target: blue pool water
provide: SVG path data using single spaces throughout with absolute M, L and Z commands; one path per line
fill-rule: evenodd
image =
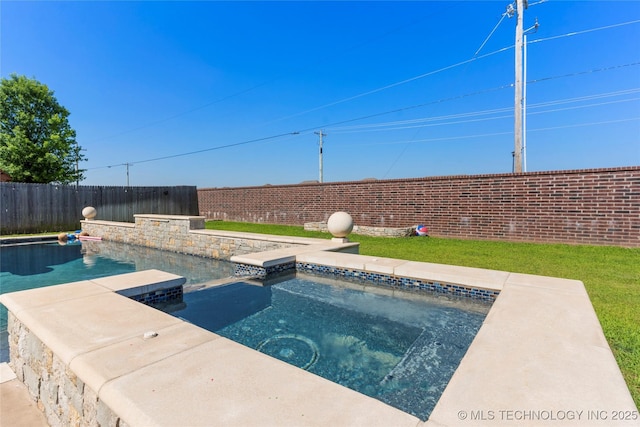
M 384 296 L 351 288 L 320 283 L 315 279 L 295 278 L 270 286 L 258 286 L 246 283 L 237 283 L 186 293 L 183 306 L 171 314 L 235 341 L 389 404 L 424 420 L 428 417 L 483 321 L 489 308 L 486 304 L 467 303 L 463 306 L 440 300 L 413 297 L 403 298 Z
M 0 293 L 5 293 L 72 282 L 150 269 L 157 269 L 187 277 L 187 286 L 233 276 L 233 265 L 228 262 L 169 252 L 143 247 L 104 241 L 80 241 L 61 246 L 58 242 L 39 244 L 0 246 Z M 7 318 L 6 307 L 0 305 L 0 362 L 8 361 Z

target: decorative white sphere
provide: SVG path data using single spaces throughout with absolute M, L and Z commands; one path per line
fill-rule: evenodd
M 327 222 L 327 227 L 330 233 L 335 237 L 339 238 L 343 238 L 347 236 L 353 229 L 354 224 L 351 216 L 346 212 L 334 212 L 329 218 Z
M 90 206 L 87 206 L 82 210 L 82 214 L 85 218 L 87 220 L 91 220 L 95 218 L 97 214 L 97 212 L 95 208 Z

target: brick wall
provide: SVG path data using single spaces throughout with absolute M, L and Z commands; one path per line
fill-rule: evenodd
M 426 223 L 432 236 L 516 241 L 555 242 L 640 247 L 640 166 L 618 168 L 464 176 L 433 177 L 393 180 L 376 180 L 272 186 L 198 189 L 200 215 L 210 219 L 263 223 L 302 225 L 307 222 L 324 221 L 335 211 L 349 211 L 357 225 L 379 227 L 404 227 Z

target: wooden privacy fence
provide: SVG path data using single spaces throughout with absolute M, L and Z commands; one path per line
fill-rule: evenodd
M 9 234 L 66 231 L 78 229 L 83 218 L 81 212 L 85 206 L 94 206 L 97 211 L 96 219 L 127 222 L 134 222 L 134 214 L 199 215 L 197 191 L 196 186 L 156 187 L 118 187 L 35 184 L 4 182 L 0 184 L 0 234 Z

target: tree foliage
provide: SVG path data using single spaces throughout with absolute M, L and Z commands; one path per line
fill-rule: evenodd
M 7 79 L 3 78 L 0 82 L 0 169 L 10 175 L 13 181 L 32 183 L 54 183 L 67 184 L 84 179 L 84 170 L 77 168 L 78 163 L 85 159 L 76 140 L 76 133 L 70 126 L 68 121 L 69 111 L 59 104 L 52 91 L 45 85 L 33 79 L 13 74 Z

